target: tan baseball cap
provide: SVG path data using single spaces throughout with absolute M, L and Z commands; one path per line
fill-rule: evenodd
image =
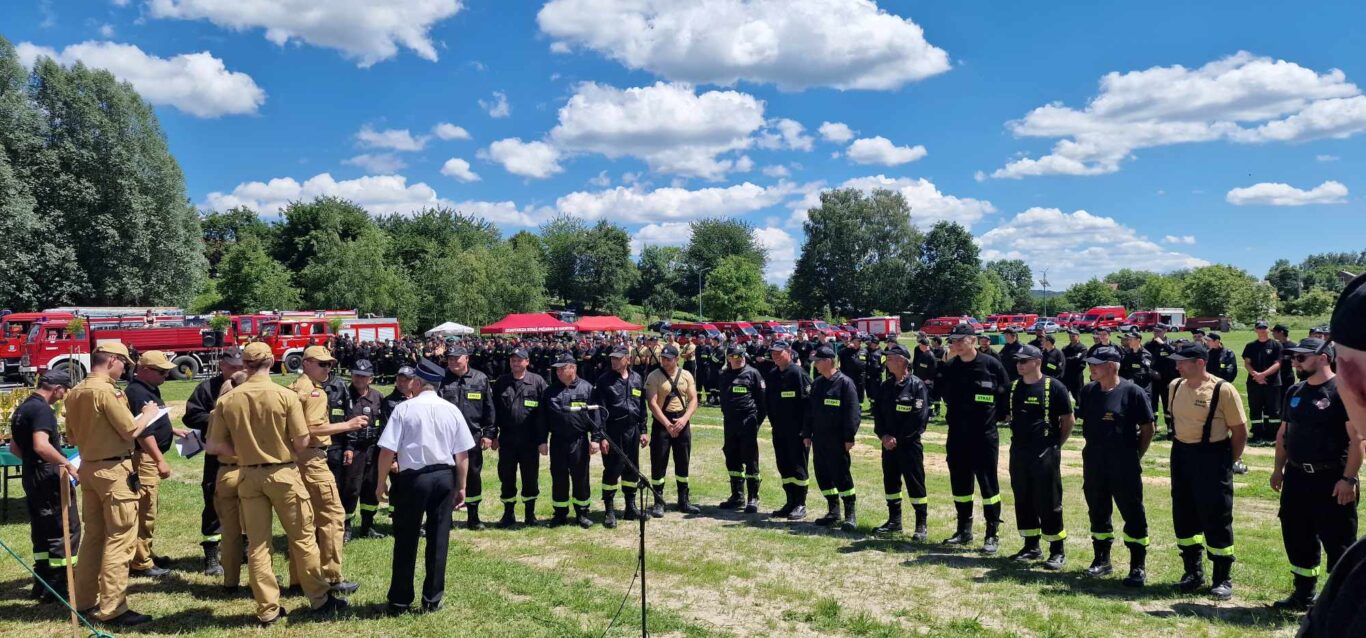
M 321 362 L 333 362 L 335 359 L 327 348 L 316 344 L 305 349 L 303 356 L 305 360 L 311 359 Z
M 242 350 L 242 360 L 247 363 L 251 363 L 271 360 L 273 357 L 273 352 L 271 348 L 268 344 L 261 342 L 254 342 L 246 345 Z
M 164 352 L 157 350 L 150 350 L 141 354 L 138 361 L 138 366 L 155 368 L 163 371 L 167 371 L 175 368 L 176 366 L 170 362 L 168 358 Z
M 110 353 L 119 355 L 126 359 L 131 359 L 130 353 L 127 347 L 119 341 L 104 341 L 97 344 L 95 351 L 97 353 Z

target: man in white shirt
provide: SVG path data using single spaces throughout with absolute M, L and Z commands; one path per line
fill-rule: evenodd
M 408 389 L 415 396 L 396 406 L 379 440 L 380 454 L 377 468 L 389 468 L 397 458 L 399 472 L 393 479 L 394 493 L 391 499 L 395 543 L 387 608 L 390 614 L 402 614 L 410 609 L 414 596 L 413 583 L 419 533 L 425 515 L 426 536 L 425 575 L 422 592 L 422 611 L 429 612 L 440 608 L 444 592 L 447 551 L 453 511 L 464 504 L 468 451 L 475 446 L 475 441 L 460 410 L 436 394 L 436 387 L 444 377 L 444 368 L 424 358 L 416 368 L 416 377 L 398 380 L 416 386 Z M 376 491 L 380 503 L 386 491 L 385 481 L 380 480 Z

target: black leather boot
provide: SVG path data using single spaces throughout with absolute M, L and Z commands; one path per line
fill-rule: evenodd
M 841 522 L 840 513 L 840 504 L 838 495 L 826 496 L 828 510 L 827 514 L 815 520 L 814 523 L 821 526 L 830 526 L 837 525 Z
M 1183 575 L 1176 585 L 1178 590 L 1185 593 L 1194 592 L 1204 584 L 1203 548 L 1198 546 L 1183 548 L 1181 552 L 1184 569 Z
M 1290 612 L 1300 612 L 1308 610 L 1314 601 L 1316 588 L 1317 578 L 1312 576 L 1303 576 L 1296 574 L 1294 578 L 1293 592 L 1286 598 L 1276 601 L 1271 605 L 1275 609 Z
M 1112 573 L 1113 569 L 1111 558 L 1112 541 L 1107 540 L 1093 540 L 1093 561 L 1085 572 L 1092 577 L 1103 577 Z
M 604 494 L 603 499 L 605 514 L 603 525 L 606 528 L 611 529 L 617 527 L 617 522 L 614 503 L 614 492 L 609 492 Z
M 718 508 L 724 510 L 731 510 L 738 509 L 744 506 L 743 487 L 744 489 L 744 478 L 731 476 L 730 481 L 730 495 L 728 499 L 718 504 Z
M 856 505 L 857 497 L 851 495 L 843 498 L 845 516 L 841 527 L 846 531 L 857 531 L 857 526 Z
M 874 533 L 882 534 L 895 533 L 899 533 L 903 530 L 902 517 L 902 503 L 899 499 L 894 501 L 888 501 L 888 519 L 886 523 L 874 529 Z

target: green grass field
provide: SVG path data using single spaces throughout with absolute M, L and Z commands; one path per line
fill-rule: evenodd
M 1069 560 L 1065 571 L 1053 573 L 935 544 L 953 532 L 953 512 L 944 457 L 945 429 L 938 421 L 925 436 L 932 544 L 916 545 L 903 538 L 878 538 L 869 532 L 885 519 L 877 444 L 867 419 L 854 451 L 861 524 L 859 533 L 830 532 L 811 525 L 722 512 L 714 507 L 726 494 L 719 411 L 705 408 L 695 420 L 692 484 L 704 514 L 689 519 L 672 512 L 649 524 L 650 632 L 659 636 L 1255 636 L 1292 636 L 1297 619 L 1271 612 L 1267 606 L 1286 592 L 1291 580 L 1280 539 L 1276 495 L 1266 486 L 1273 459 L 1270 448 L 1249 449 L 1245 458 L 1252 472 L 1236 478 L 1235 523 L 1237 554 L 1234 600 L 1220 604 L 1202 595 L 1180 595 L 1170 586 L 1181 574 L 1171 524 L 1167 473 L 1169 444 L 1157 442 L 1144 460 L 1146 497 L 1150 525 L 1149 588 L 1136 592 L 1119 585 L 1128 553 L 1116 545 L 1117 576 L 1097 581 L 1082 574 L 1092 557 L 1081 485 L 1080 438 L 1075 436 L 1065 448 L 1063 463 Z M 446 608 L 432 615 L 389 618 L 381 615 L 393 540 L 362 540 L 346 545 L 345 573 L 363 586 L 352 598 L 354 616 L 317 624 L 297 618 L 260 635 L 307 636 L 336 632 L 350 636 L 601 636 L 618 609 L 635 569 L 636 528 L 629 523 L 618 528 L 453 531 Z M 213 580 L 198 573 L 199 460 L 172 459 L 175 476 L 163 483 L 157 549 L 177 560 L 176 571 L 164 581 L 133 580 L 132 608 L 158 617 L 136 633 L 150 635 L 229 636 L 254 627 L 250 596 L 224 597 Z M 8 557 L 0 559 L 0 636 L 70 636 L 64 613 L 26 601 L 28 575 Z M 0 525 L 0 538 L 27 558 L 28 526 L 13 482 L 8 524 Z M 777 508 L 783 499 L 766 430 L 762 434 L 764 512 Z M 1018 548 L 1005 463 L 1008 433 L 1003 432 L 1001 478 L 1005 506 L 1002 557 Z M 639 601 L 633 595 L 609 636 L 639 635 Z M 497 496 L 496 460 L 489 454 L 484 472 L 485 494 Z M 184 400 L 193 385 L 179 382 L 165 388 L 168 401 Z M 1253 334 L 1241 331 L 1225 338 L 1236 354 Z M 484 519 L 497 519 L 502 507 L 494 500 L 484 508 Z M 818 493 L 808 501 L 817 516 L 824 511 Z M 542 493 L 549 496 L 548 464 L 543 463 Z M 304 598 L 285 599 L 291 611 L 306 605 Z M 549 498 L 538 501 L 542 518 L 550 514 Z M 283 573 L 282 554 L 276 551 L 276 573 Z M 601 465 L 592 461 L 595 487 Z

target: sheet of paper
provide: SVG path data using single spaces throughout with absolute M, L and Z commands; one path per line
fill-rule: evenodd
M 159 409 L 153 421 L 154 422 L 168 416 L 171 412 L 171 407 L 164 407 Z

